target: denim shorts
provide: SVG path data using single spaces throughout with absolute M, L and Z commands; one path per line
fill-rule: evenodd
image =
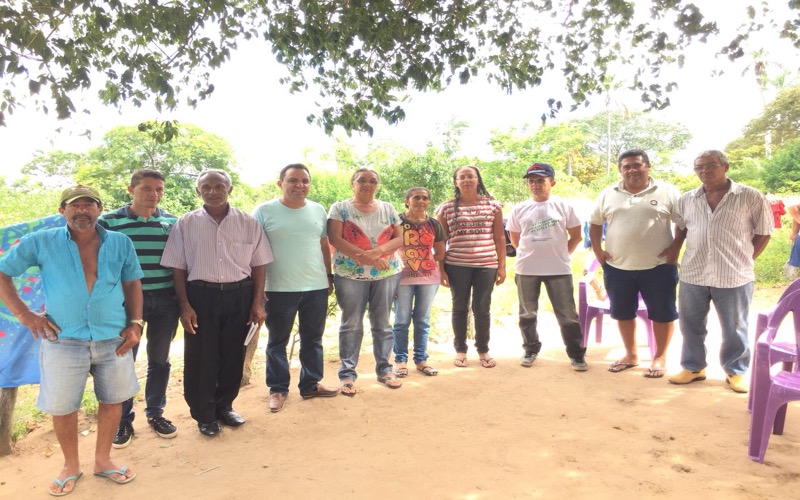
M 79 409 L 89 373 L 93 376 L 95 394 L 99 403 L 110 404 L 120 403 L 136 395 L 139 390 L 139 386 L 135 371 L 132 351 L 128 351 L 124 356 L 117 356 L 115 351 L 124 341 L 120 336 L 110 339 L 96 342 L 73 339 L 60 339 L 53 342 L 42 340 L 39 357 L 41 376 L 39 395 L 37 405 L 40 410 L 51 415 L 67 415 Z
M 678 312 L 676 306 L 676 290 L 678 279 L 677 264 L 663 264 L 651 269 L 630 271 L 619 269 L 607 264 L 603 265 L 605 286 L 610 302 L 610 314 L 613 319 L 620 320 L 628 320 L 635 319 L 639 304 L 639 293 L 646 305 L 649 319 L 656 322 L 670 322 L 678 319 Z

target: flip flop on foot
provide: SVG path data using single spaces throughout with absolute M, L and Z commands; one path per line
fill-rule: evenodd
M 462 358 L 455 358 L 454 361 L 454 365 L 457 367 L 467 367 L 468 365 L 468 361 L 466 357 Z
M 377 379 L 379 383 L 383 384 L 387 387 L 391 389 L 397 389 L 402 386 L 402 382 L 396 377 L 394 373 L 390 372 L 378 377 Z
M 340 385 L 340 393 L 345 396 L 349 397 L 353 397 L 356 395 L 357 391 L 352 382 L 345 382 Z
M 438 374 L 438 370 L 428 365 L 423 365 L 425 366 L 417 366 L 417 370 L 423 373 L 427 376 L 435 376 Z
M 125 484 L 130 482 L 135 479 L 136 475 L 134 472 L 131 476 L 127 476 L 126 473 L 128 471 L 127 466 L 123 466 L 120 470 L 113 469 L 101 472 L 95 472 L 94 475 L 102 478 L 107 479 L 118 484 Z M 114 477 L 116 475 L 121 476 L 120 478 Z
M 493 358 L 489 357 L 485 358 L 480 358 L 480 362 L 483 367 L 486 368 L 491 368 L 496 366 L 496 362 Z
M 648 378 L 662 378 L 665 374 L 667 370 L 663 367 L 650 367 L 643 373 L 643 377 Z
M 48 490 L 49 494 L 53 496 L 65 496 L 73 492 L 78 480 L 83 476 L 83 472 L 79 472 L 78 474 L 65 477 L 62 481 L 57 478 L 53 478 L 53 483 L 61 488 L 60 491 L 53 491 L 52 489 Z M 67 491 L 63 490 L 70 481 L 72 481 L 72 487 Z
M 405 366 L 394 369 L 397 377 L 403 378 L 407 376 L 408 374 L 408 368 Z
M 608 367 L 608 371 L 614 373 L 618 373 L 631 368 L 638 366 L 638 363 L 633 364 L 620 360 L 618 360 Z

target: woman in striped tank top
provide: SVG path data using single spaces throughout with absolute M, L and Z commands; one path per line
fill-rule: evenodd
M 457 168 L 453 176 L 455 197 L 439 206 L 435 212 L 438 220 L 446 230 L 448 236 L 443 268 L 441 272 L 441 285 L 450 288 L 452 297 L 452 326 L 454 333 L 454 345 L 456 352 L 455 367 L 467 367 L 467 333 L 468 311 L 471 299 L 475 330 L 475 345 L 482 366 L 488 368 L 496 366 L 496 362 L 489 355 L 491 293 L 494 285 L 503 283 L 506 275 L 505 269 L 506 251 L 501 205 L 492 199 L 484 185 L 478 168 L 473 165 Z

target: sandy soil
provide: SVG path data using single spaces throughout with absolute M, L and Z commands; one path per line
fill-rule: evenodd
M 717 346 L 709 345 L 709 380 L 681 387 L 641 377 L 644 366 L 614 375 L 604 368 L 622 353 L 614 324 L 607 322 L 604 345 L 591 344 L 587 358 L 592 369 L 582 374 L 571 370 L 550 314 L 542 329 L 545 349 L 533 368 L 519 367 L 519 334 L 513 324 L 495 326 L 491 345 L 498 367 L 484 370 L 472 351 L 468 368 L 454 368 L 449 344 L 433 345 L 431 363 L 441 369 L 438 377 L 427 377 L 413 370 L 401 389 L 392 392 L 375 381 L 371 354 L 364 349 L 356 398 L 301 400 L 294 386 L 284 410 L 274 415 L 267 411 L 262 348 L 253 384 L 243 389 L 234 407 L 249 420 L 241 429 L 225 429 L 220 437 L 209 440 L 198 433 L 180 393 L 180 380 L 174 380 L 166 415 L 180 427 L 174 440 L 159 439 L 140 417 L 135 423 L 137 435 L 129 448 L 113 451 L 114 459 L 137 470 L 138 478 L 124 487 L 90 476 L 82 478 L 70 498 L 422 498 L 467 499 L 529 498 L 792 498 L 800 482 L 800 407 L 790 408 L 784 436 L 772 436 L 764 465 L 747 459 L 749 417 L 745 396 L 728 391 L 716 359 Z M 16 455 L 0 459 L 0 497 L 9 499 L 44 498 L 50 480 L 61 467 L 61 455 L 49 424 L 18 443 Z M 90 432 L 80 440 L 84 471 L 92 471 L 93 423 L 83 420 L 80 427 Z M 670 350 L 670 368 L 676 369 L 681 344 L 677 335 Z M 335 385 L 337 362 L 327 365 L 325 382 Z

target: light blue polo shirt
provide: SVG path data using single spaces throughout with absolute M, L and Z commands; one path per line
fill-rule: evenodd
M 95 226 L 100 237 L 98 256 L 97 280 L 89 295 L 77 245 L 70 237 L 69 230 L 65 227 L 34 232 L 23 236 L 17 245 L 11 248 L 0 262 L 0 272 L 12 277 L 20 275 L 32 266 L 38 266 L 43 283 L 46 313 L 61 330 L 58 337 L 90 341 L 100 341 L 117 337 L 127 325 L 127 313 L 123 306 L 124 298 L 122 283 L 141 279 L 143 274 L 131 240 L 122 233 L 109 232 L 99 226 Z
M 253 215 L 262 227 L 269 241 L 275 260 L 267 264 L 265 289 L 269 292 L 297 292 L 327 289 L 329 285 L 320 243 L 320 239 L 327 236 L 327 215 L 325 209 L 318 203 L 308 200 L 302 208 L 294 209 L 284 206 L 277 198 L 261 205 L 254 210 Z

